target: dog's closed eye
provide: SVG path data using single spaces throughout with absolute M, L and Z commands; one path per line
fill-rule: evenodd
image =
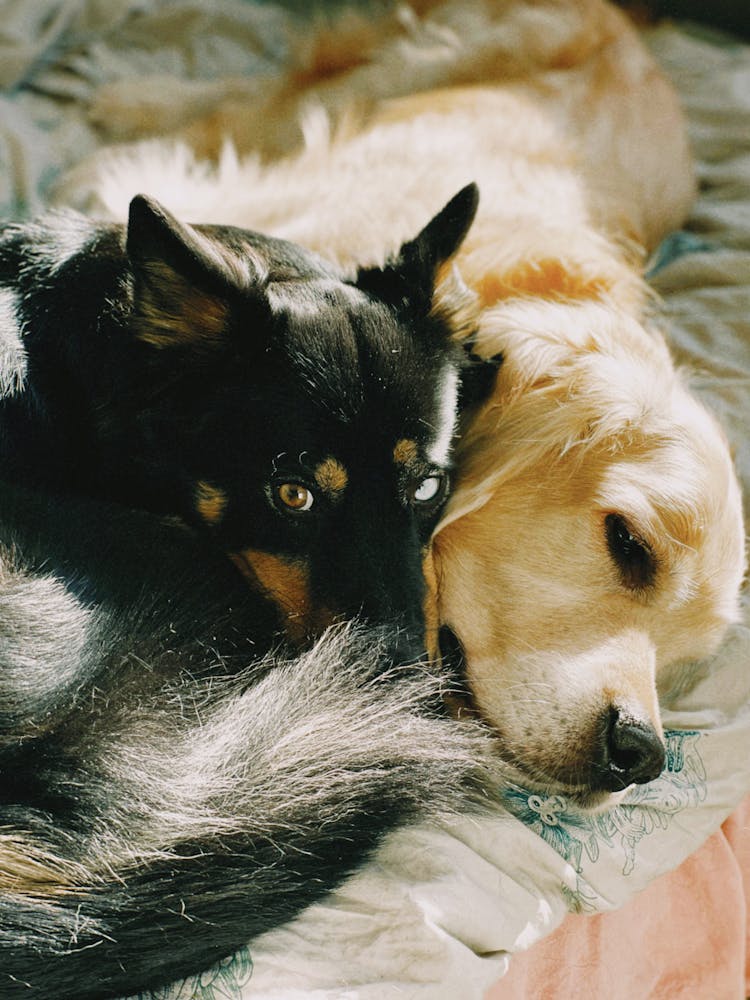
M 649 546 L 633 534 L 626 521 L 620 514 L 610 513 L 605 518 L 605 531 L 608 550 L 619 571 L 621 581 L 626 588 L 635 591 L 643 590 L 653 584 L 657 566 L 655 558 Z

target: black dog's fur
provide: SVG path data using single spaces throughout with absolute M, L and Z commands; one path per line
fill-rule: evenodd
M 182 226 L 145 198 L 134 200 L 128 231 L 67 215 L 6 229 L 0 237 L 0 458 L 4 476 L 25 483 L 0 489 L 0 999 L 82 1000 L 133 993 L 204 968 L 320 897 L 359 865 L 386 832 L 402 822 L 474 801 L 485 774 L 485 735 L 478 725 L 450 722 L 440 707 L 447 678 L 439 667 L 402 667 L 425 649 L 427 588 L 421 565 L 446 493 L 447 438 L 453 423 L 453 380 L 463 375 L 464 402 L 487 386 L 489 369 L 470 369 L 450 338 L 451 318 L 433 302 L 436 273 L 461 241 L 476 207 L 476 191 L 467 188 L 385 267 L 363 270 L 349 283 L 320 260 L 289 244 L 233 229 Z M 330 622 L 360 615 L 367 630 L 339 624 L 305 654 L 282 653 L 283 639 L 304 646 Z M 179 514 L 183 524 L 110 504 L 113 499 L 160 514 Z M 254 585 L 250 587 L 222 553 L 229 552 Z

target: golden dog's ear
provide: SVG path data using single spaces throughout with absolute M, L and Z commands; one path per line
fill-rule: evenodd
M 404 243 L 395 257 L 386 262 L 385 267 L 360 269 L 356 282 L 358 287 L 397 308 L 405 308 L 422 315 L 427 315 L 432 307 L 438 271 L 459 249 L 475 217 L 479 199 L 478 185 L 472 183 L 461 189 L 421 231 L 414 239 Z
M 181 347 L 215 349 L 224 345 L 232 298 L 238 294 L 264 301 L 261 281 L 251 261 L 212 240 L 198 229 L 179 222 L 159 202 L 140 194 L 131 201 L 126 241 L 126 250 L 132 270 L 134 286 L 132 325 L 135 335 L 143 341 L 158 348 Z

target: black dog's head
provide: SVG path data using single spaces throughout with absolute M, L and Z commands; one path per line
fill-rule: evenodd
M 226 227 L 182 226 L 158 205 L 140 196 L 132 202 L 126 247 L 134 276 L 132 326 L 150 354 L 152 393 L 142 416 L 151 442 L 182 488 L 182 516 L 209 531 L 248 577 L 275 601 L 288 634 L 301 641 L 337 619 L 357 616 L 393 627 L 403 638 L 403 656 L 414 656 L 426 647 L 426 630 L 435 624 L 428 612 L 428 542 L 448 495 L 450 454 L 465 355 L 451 338 L 453 323 L 433 301 L 437 271 L 457 250 L 476 212 L 477 190 L 473 185 L 464 189 L 383 268 L 362 269 L 350 282 L 314 255 L 284 241 Z

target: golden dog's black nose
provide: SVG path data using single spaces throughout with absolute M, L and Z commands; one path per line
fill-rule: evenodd
M 666 753 L 663 741 L 649 721 L 613 706 L 604 716 L 603 735 L 600 744 L 600 759 L 594 762 L 594 786 L 603 790 L 618 791 L 632 784 L 644 784 L 658 777 L 665 765 Z

